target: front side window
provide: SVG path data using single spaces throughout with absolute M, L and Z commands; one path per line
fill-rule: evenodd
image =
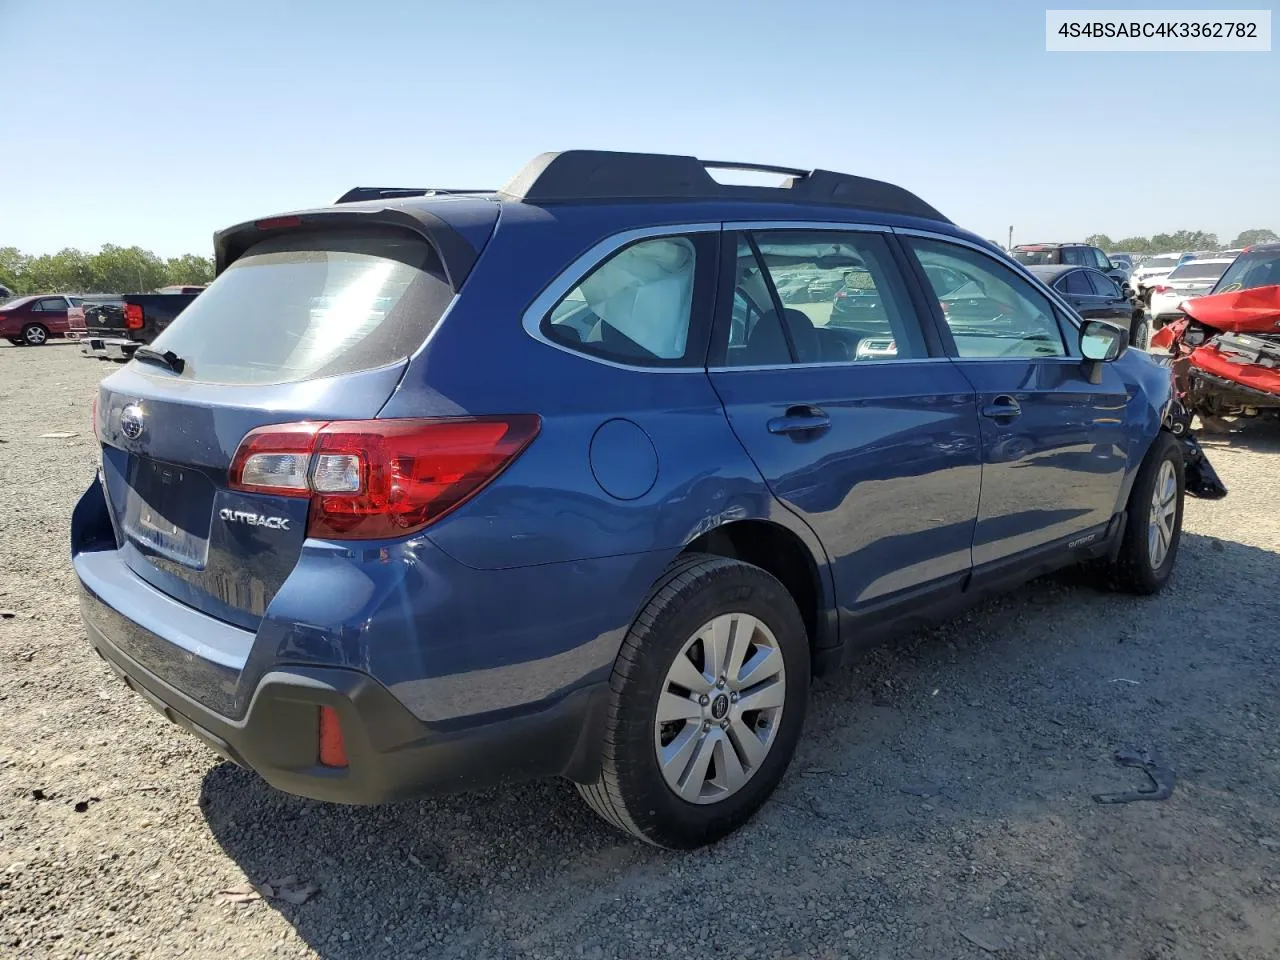
M 903 283 L 884 238 L 871 232 L 776 230 L 739 236 L 734 279 L 734 306 L 724 358 L 726 366 L 859 362 L 889 359 L 912 359 L 928 356 L 923 336 Z
M 1066 348 L 1050 301 L 1027 281 L 990 256 L 957 244 L 920 238 L 908 238 L 908 244 L 919 260 L 939 300 L 943 317 L 955 343 L 958 356 L 964 358 L 1009 359 L 1066 356 Z M 934 279 L 942 268 L 962 274 L 967 278 L 966 284 L 948 292 L 936 285 Z
M 1092 247 L 1091 251 L 1094 261 L 1092 265 L 1103 271 L 1107 271 L 1113 269 L 1113 265 L 1102 250 Z
M 643 240 L 621 249 L 600 264 L 563 297 L 543 320 L 542 331 L 550 340 L 574 350 L 623 363 L 659 366 L 695 362 L 700 366 L 704 358 L 692 356 L 697 352 L 696 338 L 690 338 L 698 261 L 695 239 L 686 235 Z

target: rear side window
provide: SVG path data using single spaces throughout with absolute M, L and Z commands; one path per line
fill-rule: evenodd
M 710 253 L 699 254 L 707 235 L 662 237 L 642 240 L 620 249 L 596 266 L 563 297 L 542 321 L 541 331 L 549 340 L 578 352 L 630 365 L 651 366 L 703 365 L 705 357 L 705 326 L 696 322 L 702 312 L 698 276 L 713 267 Z
M 1121 295 L 1120 290 L 1112 280 L 1104 274 L 1096 271 L 1088 273 L 1088 279 L 1092 284 L 1095 292 L 1100 296 L 1113 299 L 1118 299 Z
M 157 350 L 172 351 L 187 361 L 183 379 L 230 384 L 286 383 L 346 374 L 390 364 L 415 352 L 442 317 L 453 296 L 434 250 L 424 239 L 406 232 L 383 230 L 301 232 L 269 238 L 251 247 L 180 313 L 152 344 Z

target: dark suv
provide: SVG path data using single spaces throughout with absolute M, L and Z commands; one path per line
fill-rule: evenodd
M 1114 325 L 1078 318 L 1063 300 L 993 246 L 895 185 L 837 173 L 766 168 L 789 178 L 778 188 L 720 185 L 695 157 L 575 151 L 541 156 L 496 192 L 357 188 L 333 206 L 244 222 L 215 236 L 217 278 L 167 329 L 100 385 L 94 419 L 102 466 L 72 515 L 71 548 L 89 641 L 126 683 L 176 723 L 281 789 L 324 800 L 364 804 L 532 777 L 566 775 L 606 820 L 654 844 L 689 848 L 726 835 L 759 808 L 783 776 L 803 728 L 811 679 L 883 634 L 923 623 L 1057 567 L 1094 560 L 1124 589 L 1151 594 L 1167 584 L 1179 546 L 1186 448 L 1167 428 L 1171 372 L 1128 345 Z M 833 322 L 833 292 L 784 303 L 779 290 L 817 287 L 866 299 Z
M 1023 265 L 1068 265 L 1093 268 L 1102 272 L 1115 281 L 1127 294 L 1129 272 L 1123 264 L 1113 262 L 1104 251 L 1097 247 L 1082 243 L 1036 243 L 1013 246 L 1011 253 Z

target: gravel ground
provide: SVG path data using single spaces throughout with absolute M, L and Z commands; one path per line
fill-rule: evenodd
M 631 842 L 596 820 L 562 781 L 370 809 L 339 808 L 285 796 L 211 754 L 128 691 L 87 648 L 79 622 L 66 544 L 69 511 L 94 470 L 89 410 L 94 383 L 112 368 L 59 347 L 0 350 L 0 640 L 0 955 L 7 957 L 571 957 L 1140 958 L 1280 957 L 1280 747 L 1277 743 L 1276 585 L 1280 582 L 1280 512 L 1272 505 L 1280 431 L 1256 424 L 1206 445 L 1232 494 L 1218 504 L 1189 500 L 1179 568 L 1170 590 L 1156 600 L 1100 593 L 1071 575 L 1043 580 L 937 629 L 880 649 L 815 687 L 811 720 L 790 774 L 754 822 L 712 850 L 672 855 Z M 1098 805 L 1091 794 L 1145 786 L 1144 774 L 1112 762 L 1120 747 L 1157 748 L 1178 776 L 1168 801 Z M 276 898 L 231 904 L 218 891 L 290 876 L 320 889 L 302 906 Z

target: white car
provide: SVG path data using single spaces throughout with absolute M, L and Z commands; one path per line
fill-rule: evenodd
M 1154 282 L 1151 287 L 1150 308 L 1153 329 L 1157 329 L 1165 324 L 1181 317 L 1179 306 L 1182 302 L 1208 293 L 1233 261 L 1232 257 L 1190 260 L 1172 270 L 1167 276 Z
M 1145 300 L 1149 300 L 1150 290 L 1173 270 L 1194 257 L 1193 253 L 1172 253 L 1151 256 L 1137 264 L 1129 280 L 1130 285 L 1136 294 Z

